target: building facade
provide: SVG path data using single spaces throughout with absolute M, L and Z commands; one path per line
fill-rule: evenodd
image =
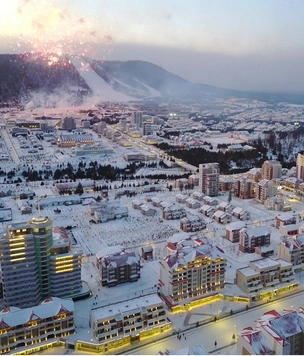
M 276 160 L 266 160 L 262 165 L 262 179 L 273 180 L 271 179 L 281 178 L 282 172 L 282 166 L 280 162 Z
M 275 196 L 277 193 L 277 188 L 275 184 L 275 183 L 270 180 L 263 179 L 258 183 L 256 185 L 256 190 L 255 199 L 259 201 L 260 203 L 264 204 L 267 199 L 267 198 Z
M 266 227 L 253 227 L 251 228 L 244 228 L 240 230 L 239 235 L 240 233 L 239 242 L 239 250 L 243 252 L 254 253 L 255 251 L 255 247 L 258 247 L 270 245 L 270 230 Z
M 18 349 L 22 349 L 24 355 L 27 348 L 29 351 L 34 348 L 38 351 L 47 348 L 48 344 L 56 345 L 56 341 L 62 343 L 63 338 L 75 333 L 74 314 L 74 304 L 72 300 L 68 299 L 48 298 L 35 307 L 31 308 L 21 309 L 15 307 L 11 307 L 6 308 L 0 312 L 0 354 L 7 354 L 18 353 Z
M 105 352 L 115 348 L 135 342 L 154 335 L 162 333 L 170 329 L 171 322 L 167 319 L 164 303 L 157 294 L 152 294 L 117 303 L 113 303 L 101 308 L 92 309 L 90 315 L 90 326 L 93 332 L 95 340 L 99 343 L 99 350 Z
M 249 295 L 252 300 L 257 300 L 265 298 L 270 299 L 282 292 L 285 292 L 297 288 L 299 283 L 296 281 L 293 270 L 292 264 L 282 259 L 263 258 L 262 259 L 249 262 L 248 267 L 241 268 L 236 271 L 236 282 L 237 286 Z
M 304 153 L 303 151 L 298 153 L 296 161 L 296 178 L 303 180 L 304 180 Z
M 237 179 L 234 184 L 234 192 L 235 196 L 244 199 L 250 199 L 254 197 L 254 184 L 251 179 L 245 178 L 239 178 L 241 179 Z
M 160 278 L 159 282 L 160 292 L 170 306 L 176 305 L 183 302 L 187 299 L 199 298 L 199 297 L 213 293 L 225 287 L 225 268 L 226 260 L 215 253 L 211 245 L 206 244 L 197 246 L 187 246 L 176 250 L 174 254 L 169 255 L 160 261 Z
M 304 316 L 303 309 L 300 310 L 285 310 L 280 313 L 275 310 L 271 310 L 265 313 L 255 321 L 256 324 L 254 328 L 248 327 L 243 329 L 239 336 L 236 354 L 247 355 L 303 355 L 304 351 Z
M 121 283 L 137 281 L 140 277 L 140 256 L 133 252 L 127 252 L 123 250 L 112 254 L 108 254 L 101 257 L 97 257 L 98 260 L 99 276 L 102 286 L 107 286 L 111 287 Z

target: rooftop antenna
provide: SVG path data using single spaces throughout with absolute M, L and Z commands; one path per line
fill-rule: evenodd
M 39 197 L 38 200 L 38 208 L 37 206 L 38 210 L 38 216 L 40 216 L 40 201 L 41 197 Z

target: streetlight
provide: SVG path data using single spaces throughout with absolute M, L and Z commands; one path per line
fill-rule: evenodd
M 238 335 L 237 327 L 238 326 L 234 325 L 235 331 L 232 337 L 233 339 L 233 340 L 237 341 L 238 337 L 237 333 Z
M 218 320 L 220 317 L 220 313 L 223 311 L 219 310 L 218 311 L 218 318 L 217 316 Z

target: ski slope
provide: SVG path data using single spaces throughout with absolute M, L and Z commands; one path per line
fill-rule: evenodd
M 93 92 L 93 100 L 97 102 L 98 101 L 107 101 L 126 102 L 135 99 L 132 97 L 124 94 L 114 90 L 111 86 L 102 79 L 91 67 L 89 62 L 84 59 L 77 56 L 71 56 L 70 60 L 86 83 Z

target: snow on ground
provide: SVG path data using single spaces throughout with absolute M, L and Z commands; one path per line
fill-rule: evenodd
M 126 95 L 115 90 L 108 84 L 91 68 L 90 63 L 85 61 L 86 60 L 77 56 L 71 56 L 70 59 L 72 63 L 75 67 L 88 86 L 89 86 L 93 93 L 93 98 L 88 100 L 97 102 L 106 101 L 126 102 L 127 101 L 134 100 L 134 98 Z

